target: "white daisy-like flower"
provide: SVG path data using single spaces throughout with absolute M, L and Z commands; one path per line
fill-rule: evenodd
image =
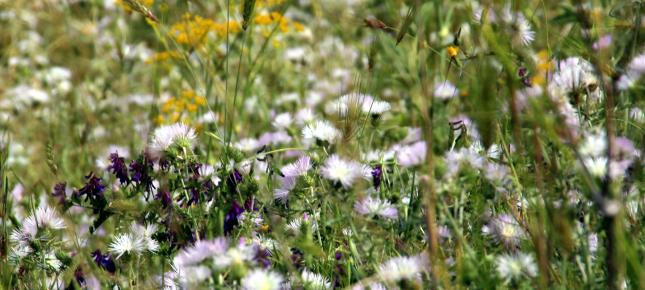
M 316 231 L 318 227 L 318 225 L 315 218 L 312 218 L 309 214 L 305 213 L 302 217 L 299 217 L 295 218 L 287 223 L 286 228 L 290 231 L 297 234 L 300 233 L 303 224 L 308 225 L 310 225 L 312 231 Z
M 602 156 L 606 154 L 607 146 L 607 140 L 604 133 L 601 132 L 597 134 L 591 134 L 587 136 L 582 143 L 579 148 L 579 152 L 582 156 L 586 156 L 595 157 Z
M 369 103 L 365 103 L 363 106 L 363 112 L 367 114 L 378 115 L 380 115 L 390 110 L 391 109 L 391 105 L 387 102 L 378 100 L 373 100 L 373 101 Z
M 196 135 L 194 129 L 189 127 L 190 126 L 180 123 L 177 123 L 169 125 L 161 126 L 154 131 L 154 135 L 150 145 L 151 149 L 160 152 L 167 150 L 170 146 L 175 145 L 186 148 L 191 148 L 196 140 Z
M 553 74 L 549 83 L 549 91 L 552 97 L 559 98 L 566 97 L 566 94 L 582 89 L 597 82 L 592 65 L 587 61 L 578 57 L 571 57 L 559 62 L 557 71 Z
M 131 231 L 135 237 L 142 241 L 143 247 L 147 250 L 152 252 L 156 252 L 159 248 L 159 244 L 156 240 L 152 239 L 152 235 L 157 231 L 157 226 L 153 224 L 149 224 L 145 226 L 140 225 L 135 222 L 131 223 Z
M 516 20 L 517 34 L 517 38 L 518 36 L 519 40 L 523 45 L 528 46 L 535 38 L 535 31 L 533 31 L 531 26 L 528 20 L 521 14 L 519 14 Z
M 636 73 L 639 75 L 645 73 L 645 53 L 642 53 L 631 60 L 628 66 L 628 70 Z
M 331 144 L 335 143 L 339 139 L 341 135 L 340 131 L 333 126 L 329 121 L 323 120 L 317 120 L 316 122 L 308 124 L 303 128 L 302 133 L 305 140 L 312 142 L 318 140 L 327 142 Z
M 525 277 L 537 277 L 537 267 L 532 256 L 521 252 L 514 254 L 503 254 L 496 257 L 496 268 L 499 276 L 508 283 L 513 280 Z
M 24 220 L 22 224 L 23 226 L 21 230 L 24 235 L 27 236 L 35 237 L 39 229 L 44 229 L 57 230 L 64 229 L 66 226 L 64 221 L 58 214 L 55 210 L 46 205 L 42 205 L 34 212 L 28 217 Z
M 442 81 L 444 82 L 438 83 L 436 84 L 434 90 L 434 96 L 439 99 L 444 100 L 450 99 L 459 94 L 459 90 L 451 83 L 447 81 Z
M 214 267 L 217 269 L 222 269 L 228 267 L 232 265 L 241 265 L 249 261 L 253 260 L 257 252 L 257 245 L 244 243 L 245 242 L 241 241 L 234 247 L 230 247 L 225 253 L 218 255 L 213 255 Z
M 398 164 L 404 167 L 411 167 L 420 164 L 425 161 L 427 152 L 426 141 L 419 141 L 409 145 L 403 145 L 397 144 L 393 146 L 390 150 L 395 154 Z
M 117 259 L 126 254 L 134 254 L 138 255 L 142 253 L 146 248 L 144 241 L 139 237 L 138 237 L 129 233 L 118 235 L 109 246 L 109 251 L 117 255 Z
M 295 118 L 296 122 L 299 126 L 304 126 L 304 125 L 313 121 L 315 117 L 315 115 L 312 109 L 310 108 L 305 108 L 300 110 L 296 113 L 296 114 Z
M 599 177 L 603 177 L 606 175 L 607 171 L 607 158 L 604 156 L 600 156 L 596 157 L 588 157 L 583 159 L 586 167 L 589 172 L 592 176 Z
M 61 270 L 62 265 L 63 265 L 61 261 L 56 257 L 55 253 L 51 252 L 50 252 L 45 255 L 45 265 L 46 265 L 51 269 L 57 272 L 57 271 Z
M 321 173 L 325 178 L 330 180 L 339 182 L 346 188 L 350 187 L 353 183 L 358 177 L 362 177 L 364 173 L 363 166 L 359 163 L 355 161 L 350 161 L 342 159 L 337 155 L 335 154 L 326 159 L 325 163 L 321 169 Z
M 368 197 L 362 199 L 355 202 L 354 208 L 359 214 L 364 215 L 377 215 L 386 218 L 390 219 L 394 219 L 398 218 L 398 211 L 389 201 L 380 199 L 375 197 L 368 196 Z
M 192 246 L 183 249 L 177 254 L 173 260 L 173 264 L 177 267 L 195 265 L 206 259 L 225 254 L 229 246 L 229 241 L 225 238 L 222 237 L 211 240 L 199 240 Z
M 170 282 L 170 286 L 175 286 L 175 280 L 183 287 L 173 289 L 191 289 L 191 285 L 195 286 L 196 284 L 201 282 L 211 277 L 211 271 L 208 267 L 200 265 L 194 266 L 187 266 L 175 269 L 176 273 L 171 274 L 166 277 L 165 281 Z
M 282 174 L 285 176 L 291 177 L 300 176 L 306 175 L 307 171 L 311 169 L 311 160 L 307 155 L 300 157 L 296 162 L 285 165 L 281 170 Z
M 331 288 L 331 282 L 325 277 L 320 274 L 312 272 L 306 269 L 301 272 L 301 278 L 303 282 L 306 289 L 312 289 L 316 290 L 329 289 Z
M 241 281 L 242 289 L 247 290 L 277 290 L 281 289 L 282 283 L 284 282 L 284 278 L 278 273 L 269 270 L 263 269 L 254 269 L 247 274 Z
M 514 247 L 518 245 L 521 240 L 525 238 L 525 233 L 523 229 L 515 219 L 511 216 L 507 214 L 500 214 L 492 219 L 488 224 L 482 228 L 483 233 L 488 236 L 496 242 L 503 244 L 508 247 Z
M 428 268 L 428 262 L 425 256 L 420 255 L 418 256 L 402 256 L 393 258 L 380 265 L 377 271 L 377 277 L 383 281 L 390 282 L 395 282 L 406 279 L 413 279 L 417 277 Z
M 234 147 L 242 151 L 247 152 L 252 152 L 257 150 L 262 146 L 258 140 L 253 138 L 245 138 L 238 141 L 238 142 L 234 144 Z
M 292 124 L 293 120 L 293 118 L 290 113 L 286 112 L 282 113 L 275 116 L 272 122 L 272 125 L 277 129 L 284 129 L 288 127 Z
M 629 112 L 629 117 L 636 122 L 643 122 L 645 119 L 645 114 L 640 108 L 636 107 L 633 107 Z

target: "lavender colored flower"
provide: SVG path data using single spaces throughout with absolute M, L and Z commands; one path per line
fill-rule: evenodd
M 367 197 L 362 199 L 355 202 L 354 208 L 359 214 L 364 215 L 375 215 L 390 219 L 396 219 L 398 216 L 398 211 L 389 201 L 380 199 L 375 197 Z
M 114 175 L 118 178 L 121 184 L 125 184 L 131 182 L 128 173 L 128 168 L 123 157 L 120 157 L 116 152 L 110 154 L 110 160 L 111 164 L 108 166 L 108 170 L 111 170 Z
M 166 190 L 159 190 L 155 198 L 160 200 L 164 209 L 171 205 L 172 203 L 172 197 L 170 192 Z
M 498 243 L 503 244 L 508 247 L 514 247 L 518 246 L 520 241 L 525 238 L 525 232 L 515 219 L 511 216 L 507 214 L 500 214 L 492 219 L 486 226 L 482 229 L 484 234 L 488 236 Z
M 97 250 L 92 253 L 92 257 L 97 265 L 101 268 L 113 274 L 116 272 L 116 267 L 114 262 L 110 254 L 103 255 L 100 250 Z
M 235 192 L 238 184 L 242 182 L 243 181 L 243 177 L 239 170 L 238 169 L 234 169 L 229 175 L 229 176 L 226 181 L 230 192 Z

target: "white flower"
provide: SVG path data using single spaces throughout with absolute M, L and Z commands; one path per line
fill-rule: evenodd
M 645 53 L 643 53 L 633 58 L 630 62 L 628 66 L 628 70 L 636 73 L 639 75 L 645 73 Z
M 181 123 L 176 123 L 171 125 L 166 125 L 158 128 L 154 131 L 154 135 L 152 141 L 150 145 L 152 149 L 158 152 L 162 152 L 168 149 L 170 146 L 175 145 L 186 148 L 191 148 L 196 138 L 195 130 L 186 125 Z
M 114 240 L 109 246 L 109 251 L 117 255 L 117 259 L 126 254 L 134 254 L 138 255 L 145 250 L 146 246 L 141 238 L 128 233 L 129 234 L 121 234 L 117 236 Z
M 311 159 L 307 156 L 301 156 L 296 162 L 288 164 L 281 169 L 282 174 L 285 176 L 291 177 L 300 176 L 306 175 L 307 171 L 311 169 Z
M 583 156 L 596 157 L 601 156 L 606 154 L 607 146 L 607 140 L 604 133 L 600 132 L 602 133 L 588 135 L 580 146 L 579 149 L 579 153 Z
M 293 120 L 291 114 L 287 112 L 288 113 L 282 113 L 275 116 L 273 120 L 272 125 L 277 129 L 284 129 L 288 127 L 292 124 Z
M 326 178 L 330 180 L 340 182 L 346 189 L 352 185 L 356 178 L 362 177 L 364 172 L 363 167 L 360 163 L 353 161 L 348 161 L 341 159 L 338 155 L 334 154 L 326 160 L 321 170 L 321 174 Z
M 425 161 L 427 150 L 425 141 L 419 141 L 409 145 L 403 145 L 395 144 L 391 149 L 395 154 L 398 164 L 404 167 L 409 167 L 413 166 L 418 165 Z
M 57 230 L 64 229 L 66 226 L 64 220 L 61 218 L 59 216 L 55 210 L 46 205 L 42 205 L 33 213 L 23 221 L 22 233 L 27 236 L 35 237 L 39 229 L 46 229 Z
M 521 252 L 516 254 L 505 254 L 499 255 L 496 259 L 496 268 L 499 276 L 507 282 L 524 277 L 537 277 L 537 267 L 532 256 L 528 254 L 522 253 Z
M 136 238 L 142 241 L 143 247 L 145 249 L 152 252 L 156 252 L 159 248 L 159 244 L 156 240 L 152 239 L 152 235 L 157 231 L 157 226 L 153 224 L 149 224 L 145 226 L 140 225 L 135 222 L 131 223 L 131 231 Z
M 530 24 L 526 18 L 523 15 L 519 14 L 516 20 L 517 30 L 517 35 L 520 41 L 523 45 L 528 46 L 535 38 L 535 33 L 532 29 Z
M 50 268 L 57 272 L 57 271 L 61 270 L 62 264 L 62 263 L 56 256 L 53 252 L 50 252 L 45 255 L 45 264 Z
M 492 219 L 488 224 L 482 228 L 483 233 L 491 238 L 498 243 L 504 244 L 508 247 L 513 247 L 519 244 L 520 241 L 525 237 L 525 233 L 523 229 L 513 217 L 507 214 L 500 214 Z
M 259 141 L 257 139 L 251 138 L 244 138 L 246 139 L 242 139 L 235 144 L 234 147 L 242 151 L 246 152 L 250 152 L 258 150 L 261 146 Z
M 284 281 L 283 277 L 279 274 L 265 269 L 254 269 L 247 274 L 241 281 L 242 289 L 247 290 L 277 290 L 281 289 L 281 285 Z
M 423 272 L 425 271 L 428 266 L 427 259 L 423 256 L 402 256 L 393 258 L 380 265 L 377 273 L 377 277 L 386 282 L 394 282 L 405 279 L 413 279 L 419 276 Z
M 312 141 L 318 140 L 321 141 L 325 141 L 331 144 L 335 143 L 339 139 L 341 135 L 340 131 L 334 127 L 331 123 L 325 120 L 318 120 L 315 122 L 307 125 L 303 128 L 302 133 L 305 140 Z
M 601 157 L 590 157 L 584 158 L 584 162 L 587 169 L 592 176 L 599 177 L 603 177 L 606 175 L 607 169 L 607 158 L 603 156 L 599 156 Z
M 306 289 L 313 289 L 317 290 L 324 289 L 331 289 L 331 284 L 329 280 L 320 274 L 311 272 L 305 268 L 301 273 L 301 277 L 305 285 Z
M 570 93 L 579 90 L 597 82 L 592 65 L 587 61 L 578 57 L 570 57 L 558 63 L 558 70 L 553 75 L 549 84 L 549 90 L 553 97 L 565 97 L 567 93 Z
M 371 197 L 367 197 L 362 199 L 355 202 L 354 209 L 359 213 L 363 215 L 378 215 L 387 218 L 392 219 L 396 219 L 398 216 L 398 211 L 389 201 L 380 199 L 375 197 Z
M 363 107 L 363 112 L 366 113 L 374 115 L 379 115 L 384 113 L 390 110 L 391 107 L 389 103 L 384 101 L 374 100 L 370 103 L 366 103 Z
M 225 254 L 229 246 L 229 242 L 228 239 L 222 237 L 211 240 L 198 240 L 193 246 L 185 248 L 178 253 L 173 260 L 173 264 L 177 267 L 179 267 L 195 265 L 208 258 L 215 257 Z
M 314 120 L 315 115 L 314 114 L 313 110 L 310 108 L 305 108 L 298 111 L 295 118 L 298 125 L 303 126 L 308 123 Z
M 434 96 L 439 99 L 444 100 L 450 99 L 459 94 L 459 90 L 451 83 L 447 81 L 443 81 L 445 82 L 437 83 L 435 86 L 434 92 Z

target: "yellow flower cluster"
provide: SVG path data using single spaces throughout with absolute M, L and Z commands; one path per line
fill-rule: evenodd
M 270 13 L 266 12 L 262 12 L 254 18 L 254 22 L 258 25 L 263 26 L 276 24 L 279 24 L 279 27 L 282 32 L 285 33 L 289 32 L 292 27 L 296 32 L 300 32 L 304 30 L 304 25 L 296 21 L 292 21 L 288 19 L 278 12 L 272 12 Z
M 206 107 L 206 98 L 197 94 L 192 90 L 185 90 L 178 96 L 172 96 L 167 101 L 162 104 L 159 114 L 156 119 L 157 124 L 175 123 L 181 121 L 187 124 L 193 123 L 191 122 L 191 118 L 196 116 L 200 108 Z
M 170 30 L 171 34 L 178 43 L 194 47 L 203 44 L 206 38 L 208 33 L 216 23 L 212 20 L 204 18 L 200 16 L 193 15 L 186 13 L 181 21 L 171 26 Z
M 127 12 L 129 13 L 133 11 L 132 10 L 129 5 L 123 2 L 123 0 L 116 0 L 116 3 L 120 6 Z M 139 2 L 140 3 L 149 8 L 150 7 L 154 4 L 154 0 L 138 0 Z
M 151 63 L 160 63 L 166 61 L 170 59 L 180 59 L 181 55 L 179 51 L 173 51 L 175 50 L 171 51 L 166 51 L 158 52 L 149 57 L 146 61 L 146 63 L 150 64 Z
M 548 58 L 548 54 L 546 50 L 543 50 L 539 52 L 538 51 L 537 56 L 536 65 L 537 71 L 531 80 L 531 83 L 538 86 L 541 86 L 545 84 L 546 78 L 549 72 L 553 68 L 553 64 Z

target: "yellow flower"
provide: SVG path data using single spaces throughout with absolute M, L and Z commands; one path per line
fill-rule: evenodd
M 447 49 L 448 54 L 451 58 L 455 58 L 457 56 L 459 52 L 459 48 L 456 46 L 449 46 Z

